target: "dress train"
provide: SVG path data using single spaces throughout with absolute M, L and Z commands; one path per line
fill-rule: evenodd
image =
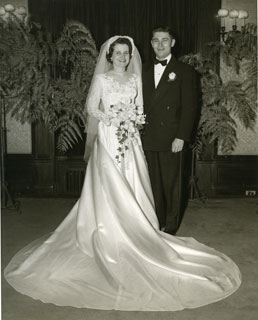
M 81 196 L 65 219 L 53 233 L 35 241 L 16 254 L 5 270 L 5 278 L 16 290 L 33 298 L 58 305 L 102 309 L 158 311 L 172 311 L 202 306 L 223 299 L 236 291 L 241 282 L 241 276 L 238 268 L 229 257 L 191 238 L 171 236 L 159 230 L 154 208 L 148 173 L 142 149 L 140 144 L 133 145 L 130 152 L 130 161 L 118 166 L 108 151 L 103 140 L 99 139 L 95 142 L 93 153 L 89 161 Z

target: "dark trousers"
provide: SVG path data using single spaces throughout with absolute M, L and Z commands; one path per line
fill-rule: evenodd
M 170 151 L 145 151 L 145 155 L 147 160 L 149 172 L 155 204 L 156 212 L 160 224 L 160 228 L 166 228 L 167 233 L 175 234 L 179 227 L 182 219 L 181 207 L 182 193 L 182 182 L 183 176 L 182 172 L 183 160 L 183 152 L 173 153 Z

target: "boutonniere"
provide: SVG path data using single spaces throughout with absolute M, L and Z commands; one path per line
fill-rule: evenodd
M 168 78 L 168 82 L 173 81 L 176 79 L 176 74 L 174 72 L 170 72 L 172 73 L 169 73 Z

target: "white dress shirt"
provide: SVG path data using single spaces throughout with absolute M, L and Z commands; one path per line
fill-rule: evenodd
M 155 88 L 157 88 L 159 82 L 166 67 L 167 66 L 164 66 L 160 64 L 155 64 L 154 67 L 154 74 Z M 167 60 L 167 64 L 168 64 L 172 56 L 171 54 L 164 59 L 162 60 Z

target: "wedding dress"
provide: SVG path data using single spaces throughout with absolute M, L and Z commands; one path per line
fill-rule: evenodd
M 108 123 L 107 114 L 111 105 L 133 103 L 141 100 L 141 91 L 138 76 L 133 74 L 127 82 L 122 84 L 105 73 L 97 76 L 90 99 L 90 113 L 99 120 L 97 138 L 88 164 L 81 196 L 65 219 L 53 233 L 35 241 L 16 254 L 5 270 L 5 278 L 16 290 L 35 299 L 61 306 L 69 306 L 102 309 L 129 310 L 170 311 L 199 307 L 222 299 L 232 294 L 239 287 L 241 280 L 239 269 L 229 257 L 191 238 L 172 236 L 159 230 L 158 221 L 155 214 L 153 197 L 145 159 L 141 144 L 139 133 L 137 130 L 121 162 L 116 159 L 119 146 L 116 127 Z M 102 99 L 102 111 L 97 107 Z

